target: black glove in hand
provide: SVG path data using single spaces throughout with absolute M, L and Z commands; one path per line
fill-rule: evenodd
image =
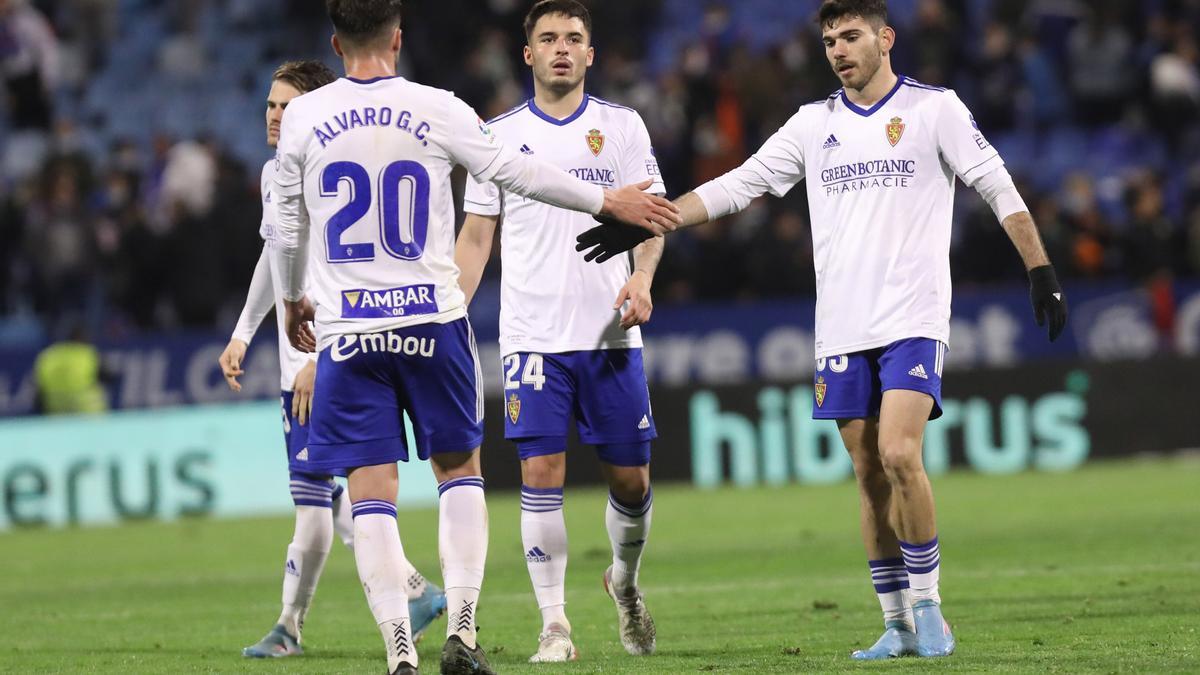
M 1049 323 L 1049 339 L 1053 342 L 1061 333 L 1067 321 L 1068 314 L 1066 298 L 1057 279 L 1052 265 L 1045 265 L 1029 270 L 1028 274 L 1030 282 L 1030 295 L 1036 321 L 1039 327 Z
M 594 219 L 600 224 L 578 235 L 576 250 L 580 252 L 591 249 L 584 254 L 585 261 L 602 263 L 616 256 L 631 250 L 644 241 L 654 236 L 650 231 L 615 220 L 595 216 Z

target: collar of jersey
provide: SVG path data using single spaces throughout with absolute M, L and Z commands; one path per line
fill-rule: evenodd
M 564 126 L 572 122 L 581 116 L 588 106 L 590 96 L 585 94 L 579 107 L 569 116 L 561 120 L 555 118 L 547 114 L 538 108 L 533 98 L 528 100 L 529 109 L 535 116 L 547 122 L 557 126 Z
M 871 107 L 869 109 L 865 109 L 855 104 L 849 100 L 844 89 L 841 91 L 841 97 L 844 104 L 851 111 L 861 116 L 869 117 L 887 103 L 903 84 L 906 78 L 900 74 L 894 87 L 881 99 Z
M 392 76 L 381 76 L 369 79 L 360 79 L 347 76 L 343 78 L 355 83 L 363 85 L 370 84 L 380 81 L 390 79 L 395 79 L 400 77 L 400 75 L 396 75 Z

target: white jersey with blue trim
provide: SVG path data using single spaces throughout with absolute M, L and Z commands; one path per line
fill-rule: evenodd
M 265 256 L 266 263 L 270 268 L 270 279 L 273 292 L 276 320 L 278 332 L 278 347 L 281 381 L 281 390 L 292 391 L 296 376 L 299 372 L 313 357 L 293 348 L 288 340 L 284 324 L 285 308 L 283 301 L 283 281 L 270 256 Z M 276 201 L 273 194 L 275 170 L 275 163 L 273 159 L 265 163 L 261 172 L 260 189 L 263 211 L 259 232 L 266 246 L 271 246 L 275 238 L 275 226 L 276 222 L 275 207 Z
M 876 348 L 905 338 L 924 337 L 948 343 L 951 294 L 949 255 L 956 175 L 969 186 L 1004 162 L 978 129 L 969 111 L 953 91 L 925 85 L 901 76 L 893 89 L 869 110 L 853 104 L 841 90 L 821 102 L 805 105 L 741 167 L 695 190 L 712 214 L 721 198 L 738 205 L 766 192 L 781 196 L 806 178 L 812 229 L 817 292 L 815 353 L 818 359 Z
M 484 216 L 501 216 L 501 248 L 502 278 L 500 328 L 501 353 L 530 352 L 544 353 L 642 347 L 640 328 L 622 330 L 619 324 L 621 312 L 612 310 L 612 304 L 631 274 L 630 256 L 620 256 L 599 265 L 585 261 L 575 249 L 577 235 L 597 225 L 591 216 L 541 203 L 501 189 L 494 183 L 468 179 L 463 209 Z M 654 180 L 648 191 L 659 195 L 665 192 L 646 126 L 637 111 L 586 95 L 578 109 L 562 121 L 547 115 L 531 100 L 487 123 L 508 147 L 519 147 L 521 152 L 541 158 L 583 180 L 609 189 Z
M 470 107 L 450 93 L 393 76 L 368 80 L 344 78 L 291 100 L 282 122 L 275 181 L 276 192 L 289 199 L 301 194 L 307 218 L 310 256 L 306 287 L 316 307 L 316 326 L 320 349 L 329 345 L 337 335 L 374 332 L 423 323 L 446 323 L 467 315 L 454 258 L 455 214 L 450 177 L 453 166 L 463 164 L 469 172 L 491 178 L 504 149 Z

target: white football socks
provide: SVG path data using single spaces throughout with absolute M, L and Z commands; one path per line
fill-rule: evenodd
M 565 576 L 568 558 L 568 544 L 563 507 L 563 488 L 532 488 L 522 485 L 521 496 L 521 534 L 529 573 L 543 621 L 543 632 L 553 624 L 559 624 L 570 633 L 570 624 L 565 614 Z
M 636 505 L 621 504 L 610 492 L 605 519 L 613 554 L 612 582 L 615 590 L 622 595 L 637 587 L 640 562 L 650 527 L 653 502 L 653 492 L 651 488 L 647 493 L 641 503 Z
M 338 497 L 332 500 L 333 527 L 336 535 L 352 553 L 354 549 L 353 544 L 354 521 L 348 491 L 343 489 L 338 492 Z
M 476 612 L 483 578 L 488 546 L 488 520 L 483 479 L 477 475 L 448 480 L 439 485 L 439 546 L 448 611 L 447 636 L 457 635 L 469 649 L 476 648 Z
M 393 671 L 401 661 L 418 666 L 417 652 L 413 642 L 408 607 L 403 549 L 397 528 L 395 505 L 383 500 L 364 500 L 353 503 L 354 523 L 355 557 L 360 580 L 363 585 L 372 613 L 380 630 L 387 649 L 388 671 Z
M 283 626 L 288 633 L 300 641 L 302 628 L 332 543 L 333 529 L 329 509 L 323 506 L 296 506 L 296 517 L 293 541 L 288 545 L 282 592 L 282 611 L 277 623 Z

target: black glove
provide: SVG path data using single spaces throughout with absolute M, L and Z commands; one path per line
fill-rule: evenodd
M 1057 279 L 1052 265 L 1045 265 L 1029 270 L 1028 274 L 1030 282 L 1030 296 L 1037 324 L 1039 328 L 1049 322 L 1049 338 L 1052 343 L 1061 333 L 1066 324 L 1068 315 L 1066 298 Z
M 618 221 L 597 216 L 593 218 L 600 224 L 578 235 L 576 250 L 592 249 L 584 255 L 584 261 L 602 263 L 616 256 L 631 250 L 644 241 L 654 236 L 650 231 Z

